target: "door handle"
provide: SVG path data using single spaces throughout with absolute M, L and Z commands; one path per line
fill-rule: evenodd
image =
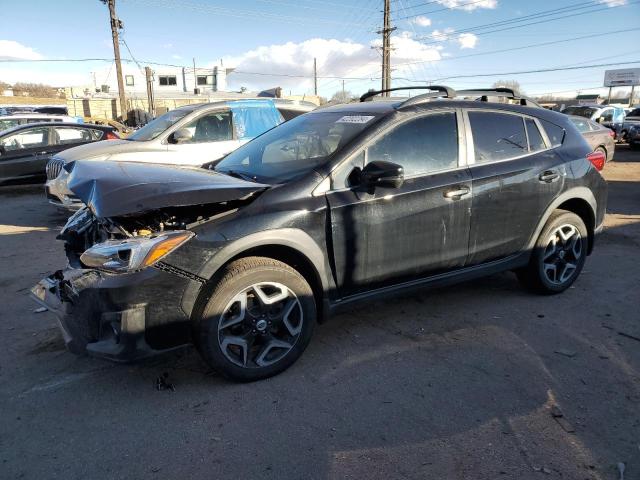
M 448 199 L 452 199 L 456 200 L 461 198 L 461 197 L 470 193 L 470 188 L 466 186 L 458 186 L 460 187 L 456 187 L 454 190 L 450 190 L 443 193 L 444 197 Z
M 548 183 L 554 182 L 556 180 L 560 177 L 560 175 L 557 171 L 553 170 L 548 170 L 538 176 L 540 177 L 538 177 L 540 181 Z

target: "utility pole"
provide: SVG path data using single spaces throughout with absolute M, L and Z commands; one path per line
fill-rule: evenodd
M 111 27 L 115 62 L 121 115 L 123 120 L 127 120 L 127 108 L 122 71 L 119 46 L 119 29 L 123 26 L 121 21 L 117 18 L 115 8 L 115 0 L 100 0 L 104 3 L 108 5 L 110 17 L 110 23 Z
M 390 43 L 391 33 L 396 29 L 391 27 L 390 0 L 384 0 L 384 25 L 382 30 L 377 33 L 382 34 L 382 88 L 383 90 L 391 88 L 391 67 L 390 63 L 391 51 L 391 41 Z M 384 96 L 389 96 L 389 92 L 381 94 Z
M 146 66 L 145 69 L 146 83 L 148 106 L 148 111 L 151 117 L 155 117 L 154 93 L 153 92 L 153 73 L 150 67 Z
M 194 94 L 197 94 L 198 88 L 197 81 L 196 68 L 195 57 L 193 57 L 193 67 L 194 85 L 194 91 L 193 89 Z
M 314 75 L 314 95 L 316 96 L 318 95 L 317 78 L 317 62 L 315 56 L 314 59 L 313 67 Z

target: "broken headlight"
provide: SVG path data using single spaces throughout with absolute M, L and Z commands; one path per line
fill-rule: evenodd
M 80 260 L 87 267 L 121 273 L 139 270 L 151 266 L 192 238 L 195 233 L 188 231 L 166 231 L 152 237 L 135 237 L 122 240 L 111 240 L 94 245 L 81 255 Z

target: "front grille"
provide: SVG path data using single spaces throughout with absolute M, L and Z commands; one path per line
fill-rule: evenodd
M 47 179 L 50 180 L 57 178 L 65 164 L 64 160 L 53 158 L 46 164 L 46 171 Z

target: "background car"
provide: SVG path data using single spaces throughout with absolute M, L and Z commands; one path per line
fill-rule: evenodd
M 46 176 L 45 168 L 51 156 L 64 150 L 76 146 L 88 143 L 119 138 L 112 127 L 86 124 L 68 123 L 43 123 L 20 125 L 0 133 L 0 184 L 41 182 L 45 180 Z
M 624 109 L 620 107 L 606 106 L 595 104 L 590 105 L 576 105 L 565 108 L 561 113 L 583 117 L 591 120 L 613 130 L 618 138 L 620 135 L 622 130 L 622 126 L 625 119 L 625 113 Z
M 603 152 L 606 156 L 606 160 L 607 162 L 613 159 L 615 148 L 614 131 L 608 128 L 583 117 L 575 116 L 569 116 L 571 121 L 582 135 L 593 150 Z
M 640 108 L 635 108 L 626 115 L 625 120 L 621 129 L 621 140 L 629 143 L 632 148 L 636 147 L 640 141 L 640 138 L 638 138 L 638 134 L 640 130 Z
M 270 99 L 252 99 L 189 105 L 171 110 L 119 141 L 95 144 L 69 150 L 53 158 L 47 170 L 48 174 L 46 190 L 51 204 L 68 208 L 75 208 L 82 205 L 66 186 L 67 172 L 62 169 L 65 163 L 78 160 L 104 161 L 129 161 L 199 167 L 211 164 L 250 140 L 290 118 L 314 109 L 315 105 L 290 102 L 275 102 Z
M 35 123 L 52 122 L 82 123 L 81 119 L 74 117 L 63 115 L 40 114 L 36 113 L 20 113 L 18 114 L 13 114 L 4 116 L 0 116 L 0 132 L 7 129 L 20 125 Z

